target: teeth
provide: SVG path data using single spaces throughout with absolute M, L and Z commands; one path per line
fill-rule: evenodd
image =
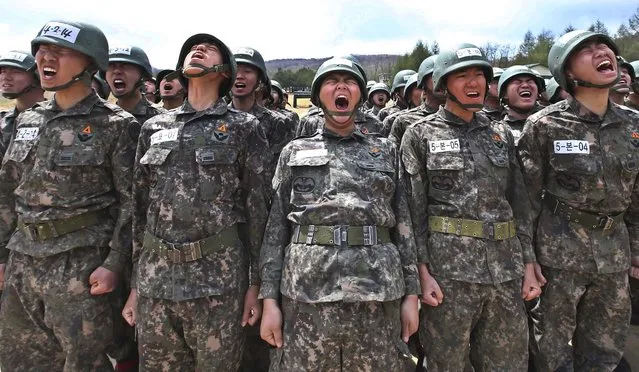
M 123 83 L 125 82 L 121 79 L 114 79 L 114 83 Z
M 531 92 L 527 91 L 524 91 L 520 93 L 520 97 L 526 97 L 526 98 L 531 96 Z
M 468 92 L 467 95 L 471 97 L 475 97 L 479 96 L 479 93 L 475 92 Z
M 43 70 L 44 72 L 55 73 L 56 73 L 56 70 L 52 68 L 48 67 L 44 67 Z

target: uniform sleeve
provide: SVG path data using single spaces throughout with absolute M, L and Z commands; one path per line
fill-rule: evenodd
M 508 182 L 507 198 L 511 206 L 516 224 L 516 233 L 521 245 L 524 263 L 532 263 L 536 262 L 536 258 L 534 250 L 532 246 L 532 218 L 530 201 L 527 195 L 526 185 L 524 181 L 517 155 L 514 138 L 509 128 L 505 124 L 502 128 L 507 137 L 509 145 L 509 161 L 511 170 Z
M 631 252 L 631 257 L 639 257 L 639 175 L 635 181 L 630 204 L 624 216 L 624 218 L 629 235 L 630 246 Z
M 397 176 L 398 183 L 395 192 L 393 204 L 393 209 L 396 220 L 396 224 L 394 231 L 395 242 L 399 252 L 401 261 L 406 295 L 417 295 L 421 293 L 417 268 L 417 257 L 416 246 L 408 203 L 406 182 L 406 178 L 399 175 Z M 399 174 L 401 166 L 394 143 L 389 143 L 390 152 L 394 154 L 395 164 Z
M 530 211 L 530 217 L 532 229 L 532 246 L 535 247 L 535 232 L 537 228 L 539 218 L 542 208 L 542 195 L 545 181 L 546 167 L 548 163 L 547 155 L 545 151 L 547 138 L 546 133 L 542 132 L 544 127 L 543 123 L 528 120 L 525 126 L 519 141 L 517 150 L 517 154 L 521 169 L 521 171 L 531 206 Z
M 398 148 L 400 146 L 403 134 L 402 132 L 402 128 L 404 124 L 404 119 L 401 117 L 395 120 L 394 120 L 390 129 L 390 131 L 388 135 L 389 140 L 394 143 L 394 145 Z
M 137 143 L 140 131 L 140 125 L 132 116 L 122 127 L 115 145 L 111 150 L 110 156 L 112 168 L 112 177 L 118 201 L 117 206 L 117 217 L 110 245 L 110 252 L 102 266 L 116 273 L 121 273 L 125 270 L 130 270 L 132 248 L 131 243 L 132 227 L 131 229 L 133 208 L 132 189 L 133 169 Z
M 246 152 L 240 185 L 245 206 L 247 236 L 241 234 L 240 239 L 248 250 L 250 262 L 250 285 L 260 285 L 259 268 L 260 249 L 268 214 L 268 192 L 264 184 L 268 182 L 267 168 L 272 161 L 272 156 L 265 151 L 268 147 L 268 141 L 258 121 L 254 119 L 251 126 L 251 130 L 247 140 Z
M 150 202 L 149 193 L 150 195 L 150 171 L 147 165 L 140 164 L 140 159 L 144 156 L 150 146 L 150 136 L 152 133 L 144 126 L 139 137 L 135 158 L 132 189 L 133 193 L 132 237 L 132 265 L 131 286 L 132 290 L 137 288 L 137 277 L 139 257 L 143 246 L 143 240 L 146 223 L 146 217 Z
M 385 137 L 388 137 L 390 133 L 391 129 L 396 118 L 396 115 L 391 115 L 389 116 L 388 116 L 383 120 L 382 125 L 381 135 Z
M 273 180 L 273 194 L 271 208 L 260 253 L 260 270 L 262 282 L 259 294 L 260 298 L 278 299 L 280 294 L 280 286 L 285 248 L 288 244 L 291 236 L 290 223 L 287 219 L 290 208 L 291 176 L 290 169 L 287 164 L 291 154 L 290 147 L 286 147 L 281 154 L 275 172 Z
M 16 226 L 17 220 L 17 215 L 15 211 L 15 200 L 14 191 L 18 186 L 22 171 L 17 163 L 8 159 L 3 159 L 0 171 L 0 219 L 2 223 L 0 225 L 0 264 L 4 264 L 8 261 L 9 251 L 6 246 Z M 7 154 L 11 151 L 12 143 L 10 143 Z
M 400 177 L 403 177 L 402 183 L 405 187 L 412 225 L 417 254 L 417 264 L 429 263 L 428 245 L 428 215 L 427 211 L 428 205 L 428 184 L 425 169 L 423 150 L 421 146 L 422 144 L 415 126 L 412 126 L 407 129 L 402 139 L 400 149 Z

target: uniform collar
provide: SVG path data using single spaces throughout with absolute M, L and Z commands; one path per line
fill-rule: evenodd
M 135 116 L 143 116 L 147 114 L 148 110 L 148 109 L 151 105 L 149 101 L 143 96 L 141 98 L 136 105 L 132 110 L 130 113 Z
M 325 126 L 320 130 L 320 134 L 325 138 L 329 138 L 341 140 L 347 140 L 351 139 L 358 140 L 362 140 L 366 139 L 366 135 L 362 133 L 360 129 L 356 127 L 355 128 L 352 133 L 346 136 L 342 136 L 329 129 Z
M 489 126 L 490 120 L 484 116 L 477 113 L 473 113 L 473 118 L 470 123 L 465 122 L 464 120 L 452 113 L 446 110 L 444 106 L 440 106 L 437 114 L 448 124 L 456 126 L 467 126 L 471 130 L 476 128 Z
M 55 100 L 55 98 L 50 100 L 43 103 L 43 107 L 47 110 L 61 114 L 65 116 L 82 115 L 86 115 L 90 113 L 94 106 L 100 102 L 100 99 L 96 92 L 92 90 L 87 96 L 70 108 L 66 110 L 62 110 Z
M 225 114 L 228 110 L 227 104 L 224 102 L 223 98 L 219 98 L 217 102 L 212 105 L 205 110 L 200 112 L 199 113 L 198 117 L 201 116 L 211 115 L 220 116 Z M 176 109 L 176 113 L 178 116 L 181 115 L 193 114 L 198 113 L 190 104 L 186 98 L 183 105 Z
M 588 122 L 600 124 L 602 127 L 614 123 L 622 121 L 622 117 L 619 113 L 619 109 L 612 101 L 608 100 L 608 106 L 603 118 L 591 111 L 571 96 L 566 99 L 566 101 L 573 113 L 581 119 Z

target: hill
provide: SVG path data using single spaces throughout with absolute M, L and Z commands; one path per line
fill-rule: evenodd
M 380 80 L 383 74 L 390 74 L 394 65 L 397 61 L 399 55 L 379 54 L 381 55 L 354 55 L 363 66 L 367 74 L 368 80 Z M 272 75 L 279 70 L 288 70 L 295 71 L 304 68 L 315 70 L 325 61 L 330 57 L 322 58 L 303 59 L 299 58 L 287 59 L 278 59 L 266 61 L 266 65 L 269 75 Z

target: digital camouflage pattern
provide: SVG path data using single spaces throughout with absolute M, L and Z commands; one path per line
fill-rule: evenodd
M 535 325 L 534 336 L 535 341 L 531 345 L 531 355 L 539 371 L 613 371 L 618 364 L 623 354 L 629 329 L 631 311 L 627 272 L 608 273 L 604 274 L 593 272 L 578 272 L 547 267 L 543 267 L 543 273 L 548 282 L 544 287 L 540 303 L 532 312 L 533 317 L 538 320 Z
M 108 348 L 113 341 L 112 294 L 96 296 L 90 295 L 89 276 L 103 261 L 109 250 L 106 246 L 98 247 L 80 247 L 53 255 L 37 257 L 14 251 L 10 255 L 0 317 L 0 358 L 2 371 L 113 371 L 112 365 L 107 357 Z
M 308 114 L 302 118 L 296 132 L 296 137 L 305 136 L 313 136 L 316 132 L 324 127 L 324 112 L 319 109 L 311 111 L 310 109 Z M 356 109 L 355 120 L 355 127 L 363 133 L 366 134 L 380 134 L 382 127 L 382 123 L 372 114 L 363 110 L 362 106 L 360 106 Z
M 387 117 L 384 122 L 384 128 L 386 128 L 387 120 L 389 123 L 388 138 L 399 148 L 403 136 L 408 126 L 438 111 L 437 108 L 432 108 L 426 105 L 426 103 L 422 103 L 422 105 Z
M 309 304 L 283 297 L 283 347 L 271 352 L 271 372 L 321 371 L 326 372 L 357 371 L 402 371 L 402 362 L 399 346 L 407 347 L 399 337 L 400 331 L 399 300 L 387 302 L 334 302 Z
M 503 111 L 501 110 L 496 110 L 488 107 L 484 107 L 481 112 L 491 120 L 497 122 L 502 120 L 503 116 Z
M 398 299 L 407 294 L 417 294 L 419 290 L 415 260 L 415 250 L 404 190 L 398 179 L 396 150 L 386 139 L 365 135 L 356 130 L 349 136 L 343 138 L 326 129 L 314 136 L 294 140 L 282 151 L 273 181 L 274 195 L 262 249 L 260 263 L 262 283 L 260 297 L 278 299 L 280 294 L 297 301 L 309 303 L 343 301 L 390 301 Z M 289 244 L 295 225 L 339 225 L 362 226 L 371 225 L 393 229 L 394 243 L 377 244 L 372 246 L 336 246 Z
M 526 371 L 528 359 L 528 329 L 524 304 L 521 298 L 521 278 L 491 285 L 465 282 L 441 277 L 435 277 L 444 295 L 444 301 L 437 307 L 423 306 L 420 323 L 420 339 L 424 344 L 428 372 L 449 371 L 461 371 L 468 370 L 468 357 L 475 371 Z
M 195 371 L 238 371 L 243 345 L 243 330 L 241 325 L 244 291 L 245 287 L 223 296 L 211 296 L 178 302 L 163 299 L 138 297 L 139 302 L 137 323 L 138 339 L 140 346 L 140 371 L 190 372 Z
M 6 151 L 6 149 L 9 147 L 10 141 L 15 129 L 15 120 L 19 113 L 14 106 L 14 109 L 9 111 L 4 111 L 0 112 L 0 161 Z
M 391 101 L 391 105 L 384 108 L 378 111 L 377 116 L 378 120 L 383 123 L 386 118 L 391 115 L 395 113 L 403 110 L 407 108 L 406 107 L 402 107 L 399 103 L 395 101 Z
M 431 274 L 450 279 L 472 283 L 495 284 L 522 278 L 523 264 L 536 261 L 531 242 L 531 222 L 529 214 L 530 205 L 527 199 L 521 197 L 526 191 L 516 155 L 512 136 L 505 126 L 492 122 L 480 113 L 476 113 L 471 123 L 466 122 L 441 107 L 438 112 L 410 126 L 404 135 L 401 146 L 401 157 L 409 191 L 409 203 L 413 223 L 419 263 L 428 263 Z M 428 231 L 428 216 L 436 216 L 495 222 L 516 221 L 516 237 L 505 240 L 482 239 Z M 430 147 L 436 147 L 437 141 L 452 141 L 458 140 L 459 149 L 450 147 L 450 151 L 433 152 Z
M 299 115 L 295 112 L 285 108 L 284 108 L 279 107 L 274 110 L 278 113 L 282 114 L 285 116 L 295 124 L 295 129 L 299 125 L 300 119 Z
M 141 98 L 131 112 L 130 112 L 136 119 L 141 125 L 149 119 L 159 114 L 168 112 L 163 107 L 157 106 L 148 101 L 144 95 L 142 95 Z
M 572 366 L 589 370 L 607 370 L 617 363 L 623 351 L 620 335 L 628 328 L 629 313 L 623 313 L 621 309 L 629 309 L 627 270 L 630 265 L 630 256 L 639 256 L 639 151 L 639 113 L 609 102 L 608 109 L 603 117 L 597 116 L 571 97 L 529 117 L 519 142 L 518 151 L 536 225 L 535 248 L 538 260 L 551 277 L 541 297 L 541 306 L 536 315 L 545 318 L 536 328 L 535 334 L 541 354 L 536 361 L 541 366 Z M 601 228 L 593 229 L 568 220 L 565 216 L 554 214 L 552 207 L 542 201 L 542 191 L 553 195 L 576 210 L 604 216 L 623 214 L 625 223 L 615 223 L 608 232 Z M 573 339 L 572 350 L 566 344 L 570 338 L 565 336 L 569 331 L 580 337 Z M 569 150 L 566 140 L 574 142 Z M 604 322 L 601 318 L 601 314 L 608 314 Z

